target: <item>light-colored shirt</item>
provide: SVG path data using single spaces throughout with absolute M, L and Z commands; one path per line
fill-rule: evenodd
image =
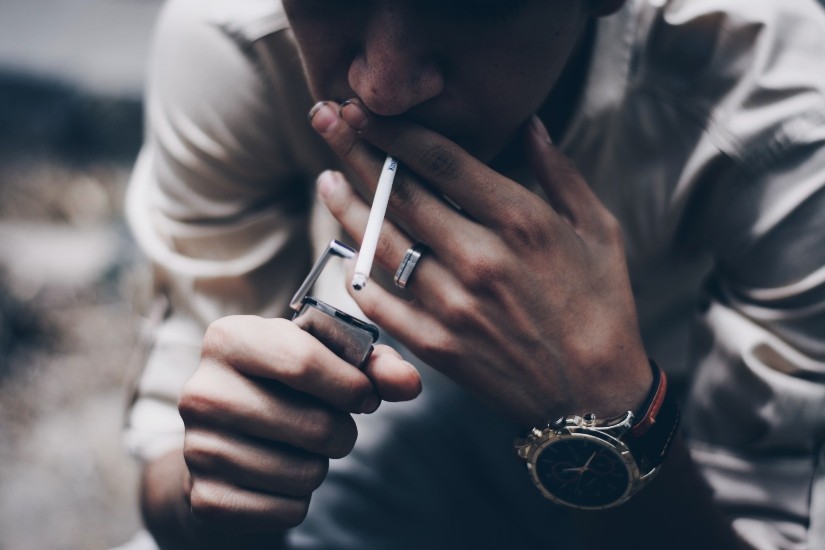
M 620 13 L 599 21 L 583 98 L 560 145 L 622 225 L 646 351 L 684 388 L 684 428 L 694 456 L 735 528 L 758 549 L 825 549 L 825 12 L 814 0 L 629 0 Z M 277 0 L 170 0 L 157 29 L 147 100 L 147 137 L 131 181 L 126 210 L 137 241 L 154 264 L 156 295 L 167 303 L 130 411 L 125 440 L 132 452 L 146 460 L 181 445 L 183 426 L 175 406 L 181 386 L 198 366 L 200 341 L 208 322 L 230 313 L 288 316 L 287 304 L 317 252 L 341 230 L 314 199 L 313 178 L 338 163 L 305 121 L 311 101 L 284 14 Z M 424 394 L 410 403 L 384 404 L 376 414 L 358 417 L 359 441 L 350 457 L 333 461 L 328 478 L 314 496 L 307 521 L 288 535 L 293 548 L 462 548 L 569 547 L 564 511 L 547 503 L 531 484 L 511 445 L 518 428 L 496 417 L 446 378 L 418 362 L 424 377 Z M 356 312 L 339 266 L 327 269 L 313 294 L 347 311 Z

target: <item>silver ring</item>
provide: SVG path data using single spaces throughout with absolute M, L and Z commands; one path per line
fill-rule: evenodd
M 421 243 L 417 243 L 410 247 L 406 252 L 394 276 L 394 284 L 402 289 L 406 287 L 411 276 L 424 251 L 426 250 L 426 246 Z

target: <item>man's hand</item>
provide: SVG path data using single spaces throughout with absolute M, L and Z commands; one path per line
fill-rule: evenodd
M 238 533 L 280 531 L 299 524 L 304 519 L 312 492 L 320 486 L 327 472 L 329 459 L 348 455 L 358 435 L 351 413 L 372 413 L 383 399 L 398 401 L 412 399 L 422 389 L 417 371 L 388 346 L 377 346 L 364 372 L 338 358 L 316 339 L 287 320 L 240 316 L 224 318 L 212 324 L 205 335 L 200 366 L 184 388 L 178 405 L 186 427 L 184 456 L 190 475 L 184 477 L 184 499 L 188 499 L 193 516 L 207 526 Z
M 651 373 L 641 341 L 618 223 L 596 198 L 572 163 L 554 148 L 541 122 L 535 116 L 525 129 L 525 147 L 533 174 L 546 196 L 546 200 L 485 165 L 442 136 L 405 121 L 368 115 L 356 101 L 340 107 L 330 102 L 315 111 L 312 124 L 364 183 L 374 188 L 385 153 L 398 158 L 402 167 L 397 177 L 389 208 L 397 223 L 385 222 L 375 260 L 384 268 L 394 273 L 408 247 L 420 241 L 428 247 L 409 283 L 412 301 L 397 298 L 375 284 L 352 294 L 365 313 L 431 365 L 437 367 L 511 419 L 528 428 L 564 414 L 592 411 L 603 417 L 638 408 L 652 384 Z M 319 177 L 319 194 L 348 233 L 358 240 L 362 237 L 369 207 L 339 174 L 328 172 Z

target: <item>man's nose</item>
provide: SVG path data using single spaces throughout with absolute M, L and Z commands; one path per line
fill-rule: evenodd
M 362 47 L 351 63 L 348 74 L 349 85 L 369 110 L 377 114 L 387 116 L 402 114 L 415 106 L 439 95 L 444 89 L 443 69 L 437 63 L 428 29 L 416 25 L 415 15 L 410 13 L 409 8 L 400 6 L 394 2 L 386 2 L 375 12 L 366 25 Z

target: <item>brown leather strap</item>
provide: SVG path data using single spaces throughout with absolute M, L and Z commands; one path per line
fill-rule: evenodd
M 641 409 L 637 421 L 623 439 L 631 449 L 643 473 L 649 471 L 658 466 L 663 462 L 671 446 L 680 421 L 680 411 L 675 398 L 672 393 L 667 391 L 667 379 L 665 374 L 651 359 L 650 363 L 654 373 L 654 382 L 647 400 Z
M 649 430 L 651 426 L 655 423 L 665 397 L 667 389 L 667 378 L 665 374 L 661 369 L 653 360 L 649 360 L 654 379 L 652 386 L 645 403 L 637 414 L 633 415 L 639 420 L 632 426 L 632 433 L 634 437 L 640 437 Z

